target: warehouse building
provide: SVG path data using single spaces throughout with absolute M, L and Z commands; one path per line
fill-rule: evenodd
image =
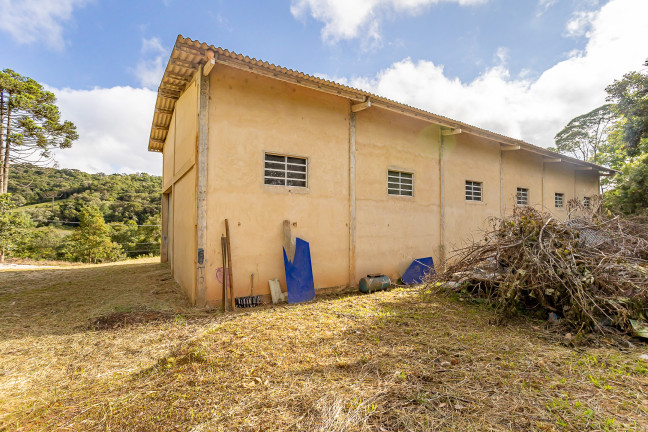
M 384 273 L 396 280 L 415 258 L 431 256 L 439 266 L 454 249 L 478 234 L 489 218 L 508 215 L 516 205 L 530 205 L 553 213 L 557 218 L 566 218 L 568 199 L 585 200 L 598 193 L 600 176 L 611 174 L 607 168 L 561 155 L 536 146 L 340 84 L 242 56 L 236 53 L 178 36 L 158 92 L 148 150 L 163 153 L 163 226 L 162 261 L 169 261 L 173 275 L 196 306 L 221 303 L 221 241 L 225 219 L 229 219 L 235 296 L 249 295 L 251 273 L 255 275 L 255 294 L 269 294 L 267 281 L 278 277 L 285 290 L 282 222 L 289 219 L 294 234 L 310 243 L 315 289 L 353 286 L 367 273 Z

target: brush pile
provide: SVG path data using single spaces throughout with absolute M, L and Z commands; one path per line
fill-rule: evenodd
M 637 333 L 648 316 L 648 218 L 629 218 L 601 214 L 597 206 L 592 210 L 584 208 L 576 202 L 570 202 L 570 217 L 567 222 L 562 222 L 530 207 L 517 207 L 511 217 L 493 221 L 493 229 L 484 236 L 483 240 L 457 251 L 446 271 L 432 276 L 428 284 L 432 288 L 467 292 L 474 296 L 485 298 L 503 311 L 520 310 L 535 310 L 546 316 L 552 316 L 579 331 L 611 331 L 615 328 L 627 333 Z

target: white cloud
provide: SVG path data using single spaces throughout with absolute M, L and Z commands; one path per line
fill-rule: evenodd
M 553 137 L 570 119 L 605 103 L 605 87 L 628 71 L 640 69 L 648 54 L 645 50 L 639 49 L 642 41 L 648 40 L 648 28 L 645 24 L 645 18 L 648 14 L 648 0 L 612 0 L 591 17 L 590 29 L 585 35 L 589 40 L 584 50 L 570 53 L 568 58 L 545 71 L 538 78 L 530 79 L 526 74 L 512 78 L 505 62 L 505 50 L 499 49 L 495 56 L 501 61 L 497 65 L 485 71 L 473 81 L 466 83 L 446 77 L 442 66 L 429 61 L 415 62 L 408 58 L 394 64 L 374 77 L 362 77 L 349 80 L 350 84 L 405 103 L 546 147 L 553 145 Z
M 133 70 L 134 75 L 136 76 L 142 86 L 148 88 L 154 88 L 159 85 L 163 75 L 165 67 L 164 61 L 168 55 L 167 51 L 163 46 L 159 38 L 153 37 L 148 39 L 142 38 L 141 58 Z
M 27 44 L 41 42 L 56 50 L 62 50 L 65 45 L 63 35 L 64 25 L 71 20 L 74 10 L 85 5 L 89 0 L 0 0 L 0 29 L 10 34 L 16 42 Z
M 589 32 L 593 23 L 597 16 L 598 11 L 578 11 L 573 14 L 571 18 L 568 22 L 565 29 L 565 35 L 570 37 L 574 37 L 589 36 Z
M 61 167 L 79 169 L 87 172 L 124 173 L 146 172 L 160 175 L 162 166 L 161 155 L 147 151 L 149 135 L 155 102 L 156 93 L 148 89 L 125 87 L 99 88 L 90 90 L 50 89 L 56 94 L 63 119 L 71 121 L 76 124 L 80 138 L 68 149 L 56 150 L 55 158 Z
M 497 64 L 505 65 L 509 58 L 509 49 L 505 47 L 500 47 L 496 50 L 495 55 L 495 59 L 497 60 Z
M 538 0 L 537 10 L 537 14 L 535 15 L 539 16 L 543 14 L 550 8 L 558 2 L 560 0 Z
M 298 19 L 303 19 L 308 15 L 317 20 L 323 22 L 322 37 L 326 42 L 334 42 L 359 38 L 366 40 L 380 40 L 380 24 L 384 17 L 389 15 L 406 13 L 412 15 L 419 14 L 431 5 L 443 2 L 453 2 L 462 5 L 470 5 L 484 3 L 489 0 L 352 0 L 293 0 L 290 9 L 293 16 Z
M 497 64 L 469 83 L 447 77 L 442 66 L 429 61 L 402 60 L 373 77 L 359 77 L 344 80 L 350 84 L 446 116 L 545 146 L 553 145 L 553 136 L 572 118 L 605 102 L 604 87 L 628 71 L 640 69 L 648 53 L 637 48 L 640 42 L 648 39 L 648 27 L 644 25 L 643 17 L 648 16 L 648 2 L 641 0 L 612 0 L 592 18 L 586 48 L 581 52 L 572 52 L 567 59 L 546 70 L 538 78 L 512 77 L 506 65 L 507 51 L 501 47 L 493 54 Z M 148 140 L 156 93 L 146 88 L 114 87 L 88 90 L 54 89 L 64 119 L 73 121 L 78 127 L 80 138 L 70 149 L 56 151 L 56 157 L 61 166 L 93 172 L 144 172 L 160 174 L 162 165 L 160 155 L 147 151 Z M 163 48 L 158 39 L 142 40 L 142 55 L 160 56 Z

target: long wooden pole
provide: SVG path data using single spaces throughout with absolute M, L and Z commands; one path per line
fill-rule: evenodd
M 229 228 L 228 219 L 225 219 L 226 236 L 227 246 L 227 256 L 229 267 L 229 284 L 230 298 L 231 310 L 234 311 L 235 309 L 234 288 L 233 285 L 233 269 L 231 255 L 231 240 Z
M 226 243 L 226 237 L 222 234 L 221 240 L 222 262 L 222 309 L 224 314 L 227 310 L 227 296 L 226 283 L 227 279 L 226 278 L 227 266 Z

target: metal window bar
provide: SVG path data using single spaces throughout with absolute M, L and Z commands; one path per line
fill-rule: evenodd
M 558 208 L 563 208 L 564 204 L 564 194 L 560 193 L 555 193 L 555 207 Z
M 525 188 L 517 188 L 516 201 L 517 205 L 528 205 L 528 192 L 529 190 Z
M 388 182 L 387 187 L 389 196 L 390 195 L 409 196 L 413 196 L 413 174 L 411 173 L 396 171 L 388 171 Z
M 466 181 L 465 186 L 465 199 L 468 201 L 482 201 L 482 182 Z
M 264 184 L 271 185 L 302 187 L 307 187 L 307 159 L 273 154 L 265 154 L 264 173 Z

